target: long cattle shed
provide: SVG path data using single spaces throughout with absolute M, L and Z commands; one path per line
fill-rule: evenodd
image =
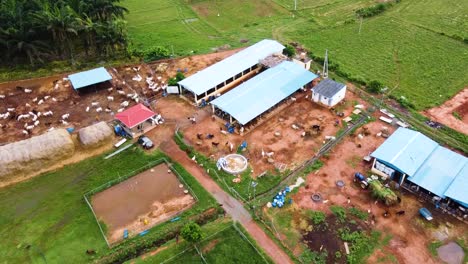
M 229 115 L 231 124 L 234 118 L 240 125 L 245 125 L 260 115 L 276 105 L 295 92 L 314 80 L 317 76 L 304 68 L 290 61 L 285 61 L 278 65 L 265 71 L 240 85 L 234 89 L 219 97 L 211 102 L 214 112 L 216 107 Z
M 236 53 L 229 57 L 206 68 L 178 82 L 181 90 L 181 94 L 188 94 L 193 96 L 195 104 L 199 104 L 202 100 L 206 100 L 210 97 L 232 87 L 231 83 L 236 80 L 240 80 L 246 77 L 250 77 L 253 71 L 258 68 L 259 61 L 273 54 L 282 53 L 284 46 L 273 40 L 265 39 Z
M 402 185 L 408 187 L 413 191 L 422 191 L 434 197 L 434 201 L 445 201 L 447 205 L 452 201 L 468 209 L 468 158 L 441 146 L 429 138 L 419 132 L 404 128 L 399 128 L 376 150 L 370 155 L 375 158 L 372 171 L 377 174 L 389 176 Z

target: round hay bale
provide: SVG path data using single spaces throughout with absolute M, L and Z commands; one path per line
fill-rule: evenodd
M 108 126 L 106 122 L 102 121 L 92 125 L 79 130 L 79 140 L 84 147 L 96 147 L 101 145 L 111 139 L 113 135 L 112 129 Z

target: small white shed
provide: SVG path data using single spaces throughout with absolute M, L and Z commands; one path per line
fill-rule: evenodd
M 326 79 L 322 81 L 312 89 L 312 100 L 315 102 L 320 103 L 331 108 L 345 98 L 346 90 L 346 85 L 329 79 Z

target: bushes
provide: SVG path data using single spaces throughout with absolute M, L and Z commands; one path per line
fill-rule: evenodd
M 170 86 L 176 86 L 178 83 L 180 81 L 184 79 L 185 79 L 185 75 L 181 72 L 177 72 L 176 76 L 172 78 L 169 79 L 168 84 Z
M 324 213 L 320 211 L 312 211 L 308 212 L 308 215 L 311 219 L 313 223 L 313 224 L 318 225 L 325 222 L 326 217 L 325 213 Z
M 337 217 L 340 222 L 344 223 L 346 219 L 346 212 L 345 208 L 344 208 L 340 206 L 332 205 L 334 206 L 330 206 L 330 209 L 335 216 Z
M 286 56 L 291 57 L 293 57 L 296 53 L 296 51 L 294 47 L 288 44 L 285 47 L 284 51 L 283 52 Z
M 160 46 L 153 46 L 147 49 L 142 49 L 131 45 L 127 48 L 127 52 L 129 56 L 137 57 L 142 59 L 146 62 L 157 60 L 170 57 L 170 52 L 167 48 Z
M 401 1 L 399 0 L 393 0 L 395 1 L 391 1 L 383 3 L 379 3 L 373 6 L 368 7 L 364 8 L 358 9 L 355 13 L 360 17 L 366 18 L 371 17 L 378 15 L 382 13 L 389 8 L 395 3 L 399 3 Z
M 369 92 L 374 93 L 380 93 L 383 87 L 383 84 L 381 82 L 374 80 L 368 84 L 366 88 Z

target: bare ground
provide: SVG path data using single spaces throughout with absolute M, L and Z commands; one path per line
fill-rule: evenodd
M 107 238 L 111 244 L 119 241 L 123 239 L 123 233 L 126 228 L 130 237 L 168 219 L 193 205 L 195 201 L 191 195 L 183 193 L 187 186 L 180 187 L 181 183 L 166 164 L 161 164 L 151 169 L 143 172 L 105 190 L 92 196 L 91 201 L 94 210 L 99 220 L 103 221 L 106 225 L 107 229 Z
M 430 118 L 436 121 L 463 133 L 468 134 L 468 87 L 460 92 L 451 99 L 447 101 L 441 106 L 424 111 L 424 114 Z M 457 115 L 460 119 L 456 118 Z

